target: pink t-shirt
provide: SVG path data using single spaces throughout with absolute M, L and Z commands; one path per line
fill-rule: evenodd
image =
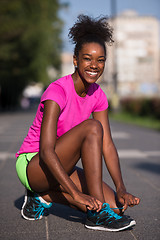
M 46 100 L 53 100 L 59 105 L 61 110 L 57 125 L 57 138 L 58 138 L 71 129 L 75 126 L 79 124 L 83 121 L 89 118 L 92 112 L 103 111 L 108 108 L 108 104 L 107 97 L 98 84 L 94 83 L 90 85 L 89 89 L 85 97 L 80 97 L 76 92 L 74 87 L 74 83 L 71 74 L 67 76 L 63 77 L 52 83 L 49 86 L 43 94 L 34 120 L 23 143 L 20 148 L 19 152 L 16 153 L 16 157 L 17 156 L 22 153 L 35 152 L 39 152 L 40 134 L 42 119 L 43 118 L 44 102 Z

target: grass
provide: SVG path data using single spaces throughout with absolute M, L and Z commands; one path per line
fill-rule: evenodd
M 125 112 L 111 113 L 110 111 L 109 116 L 111 120 L 113 120 L 121 122 L 126 123 L 132 124 L 153 129 L 160 131 L 160 120 L 150 117 L 143 116 L 145 117 L 135 115 Z

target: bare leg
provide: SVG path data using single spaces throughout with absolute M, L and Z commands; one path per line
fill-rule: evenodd
M 87 120 L 85 121 L 69 131 L 60 138 L 57 141 L 55 150 L 60 160 L 62 165 L 67 173 L 71 175 L 72 180 L 78 185 L 78 178 L 75 174 L 71 174 L 77 162 L 81 156 L 84 170 L 88 194 L 94 196 L 102 202 L 106 200 L 103 193 L 104 189 L 105 188 L 108 192 L 110 187 L 103 187 L 102 180 L 102 144 L 103 132 L 101 124 L 97 121 L 93 120 Z M 45 165 L 39 158 L 39 154 L 37 154 L 30 162 L 27 169 L 27 173 L 30 185 L 33 190 L 41 193 L 45 200 L 48 194 L 52 201 L 56 201 L 55 197 L 57 192 L 58 199 L 60 200 L 59 193 L 64 200 L 72 205 L 79 207 L 73 201 L 71 198 L 57 182 Z M 84 186 L 83 183 L 79 188 Z M 86 208 L 82 205 L 83 210 Z M 111 190 L 110 193 L 114 193 Z M 105 194 L 106 197 L 109 194 Z M 81 189 L 81 191 L 85 191 Z
M 46 201 L 50 202 L 54 202 L 59 203 L 70 206 L 70 207 L 78 209 L 84 212 L 86 212 L 86 207 L 74 201 L 70 195 L 64 192 L 58 191 L 49 191 L 48 193 L 44 194 L 42 194 L 42 196 Z M 85 177 L 83 169 L 78 168 L 76 167 L 74 172 L 70 176 L 72 180 L 76 185 L 78 189 L 82 192 L 86 194 L 88 194 L 88 191 Z M 109 203 L 110 207 L 113 208 L 117 208 L 116 197 L 116 196 L 113 190 L 104 182 L 102 183 L 104 196 L 105 198 L 105 202 Z M 118 209 L 117 209 L 113 211 L 119 214 L 120 213 Z

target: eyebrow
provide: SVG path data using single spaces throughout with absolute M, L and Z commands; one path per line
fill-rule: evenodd
M 92 57 L 92 54 L 86 54 L 88 53 L 84 54 L 83 53 L 83 57 L 85 55 Z M 105 59 L 105 56 L 103 55 L 98 57 L 99 58 L 104 57 Z

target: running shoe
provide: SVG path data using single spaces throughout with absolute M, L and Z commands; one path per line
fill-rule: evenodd
M 120 216 L 113 211 L 110 207 L 108 203 L 104 203 L 101 210 L 99 212 L 88 210 L 87 213 L 87 217 L 85 225 L 86 228 L 95 230 L 112 231 L 119 231 L 124 230 L 133 226 L 136 224 L 135 220 L 129 218 L 125 216 Z
M 115 210 L 117 209 L 121 212 L 117 215 L 123 216 L 124 214 L 124 212 L 122 211 L 124 207 L 115 207 L 117 208 L 112 208 L 110 209 Z
M 47 204 L 42 202 L 37 194 L 28 190 L 26 190 L 25 194 L 24 203 L 21 210 L 21 214 L 24 219 L 29 220 L 37 220 L 42 219 L 42 218 L 44 215 L 46 210 L 50 208 L 52 205 L 52 203 Z

